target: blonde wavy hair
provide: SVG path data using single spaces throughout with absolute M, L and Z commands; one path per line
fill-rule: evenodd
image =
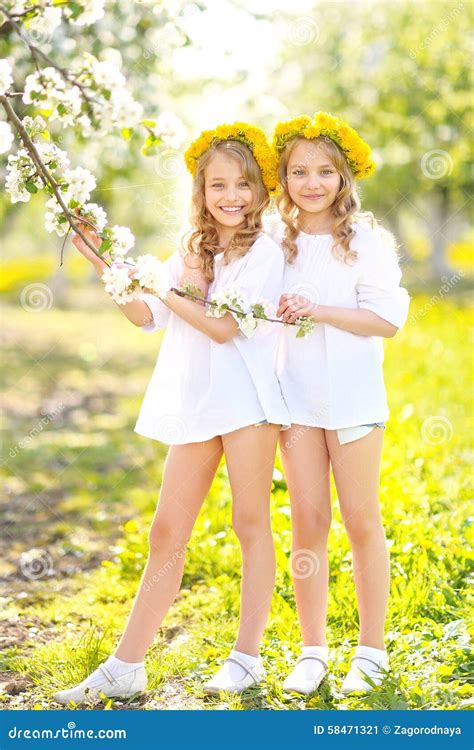
M 334 218 L 333 241 L 332 252 L 336 258 L 348 264 L 353 264 L 357 258 L 357 252 L 350 248 L 350 244 L 355 234 L 353 226 L 355 222 L 361 223 L 373 228 L 378 228 L 384 232 L 389 240 L 394 243 L 394 237 L 379 225 L 372 212 L 362 212 L 360 198 L 353 173 L 342 149 L 328 137 L 322 136 L 312 139 L 297 136 L 287 143 L 281 155 L 279 163 L 279 178 L 282 190 L 275 201 L 285 227 L 282 246 L 288 262 L 293 263 L 297 256 L 298 251 L 296 241 L 301 229 L 299 218 L 299 209 L 290 196 L 288 189 L 287 168 L 291 154 L 297 144 L 301 142 L 311 143 L 317 148 L 321 148 L 334 165 L 341 178 L 341 184 L 334 202 L 331 207 Z
M 242 173 L 251 188 L 253 199 L 249 209 L 244 218 L 244 225 L 237 230 L 224 253 L 224 264 L 244 256 L 262 231 L 262 214 L 269 204 L 270 200 L 269 194 L 263 183 L 261 171 L 249 147 L 238 141 L 229 139 L 224 141 L 217 141 L 199 158 L 193 183 L 190 221 L 193 229 L 183 238 L 182 246 L 185 253 L 191 253 L 198 257 L 200 268 L 208 281 L 214 280 L 214 254 L 220 250 L 216 221 L 206 206 L 205 197 L 205 170 L 215 154 L 220 152 L 240 162 L 242 166 Z

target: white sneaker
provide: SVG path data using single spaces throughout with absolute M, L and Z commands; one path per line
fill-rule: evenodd
M 99 683 L 95 682 L 93 687 L 87 684 L 89 679 L 88 677 L 75 687 L 57 692 L 53 695 L 53 699 L 57 702 L 63 704 L 68 705 L 71 700 L 77 703 L 99 698 L 99 694 L 102 693 L 107 697 L 114 697 L 129 698 L 137 694 L 145 693 L 147 685 L 147 677 L 144 667 L 138 668 L 118 677 L 114 677 L 109 670 L 104 664 L 100 664 L 98 668 L 102 674 L 102 679 Z
M 286 692 L 295 692 L 302 695 L 308 695 L 317 690 L 328 671 L 328 665 L 325 660 L 315 655 L 300 656 L 292 672 L 288 675 L 283 684 L 283 690 Z M 297 665 L 306 660 L 312 660 L 319 663 L 319 668 L 313 678 L 309 679 L 304 677 Z
M 381 685 L 390 667 L 387 655 L 385 654 L 379 657 L 369 656 L 365 654 L 362 646 L 362 652 L 359 650 L 361 647 L 357 647 L 355 656 L 351 659 L 351 667 L 342 684 L 341 691 L 344 695 L 354 692 L 371 692 L 375 686 Z M 367 676 L 373 684 L 366 681 Z
M 266 671 L 260 658 L 256 665 L 251 668 L 246 665 L 239 659 L 230 656 L 224 663 L 216 675 L 203 686 L 204 693 L 210 695 L 218 695 L 222 692 L 239 693 L 260 683 L 266 676 Z M 238 680 L 232 678 L 228 666 L 229 661 L 237 664 L 245 671 L 245 675 L 242 679 Z

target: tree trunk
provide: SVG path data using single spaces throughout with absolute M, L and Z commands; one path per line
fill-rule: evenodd
M 450 203 L 448 190 L 445 186 L 439 189 L 434 191 L 428 205 L 428 209 L 430 217 L 429 226 L 429 235 L 431 247 L 430 259 L 430 264 L 433 275 L 440 277 L 452 275 L 453 270 L 446 261 L 446 252 L 448 243 L 449 227 L 449 207 Z

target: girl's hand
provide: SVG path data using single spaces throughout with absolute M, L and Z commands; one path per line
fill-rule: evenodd
M 294 323 L 298 317 L 310 317 L 316 320 L 315 315 L 317 306 L 302 296 L 290 294 L 283 294 L 280 298 L 277 316 L 287 323 Z
M 79 235 L 75 233 L 72 242 L 73 244 L 85 258 L 94 264 L 96 264 L 99 259 L 85 243 Z M 90 226 L 79 222 L 78 225 L 81 230 L 89 240 L 96 248 L 100 247 L 102 240 L 97 233 L 92 230 Z M 107 260 L 110 260 L 108 253 L 104 253 L 102 257 Z M 76 216 L 80 219 L 78 214 L 76 209 Z

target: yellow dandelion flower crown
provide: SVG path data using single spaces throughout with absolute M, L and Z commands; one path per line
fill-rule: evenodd
M 196 173 L 198 160 L 210 147 L 216 141 L 236 140 L 247 145 L 251 151 L 261 171 L 264 184 L 269 193 L 274 193 L 278 186 L 277 161 L 273 150 L 263 130 L 244 122 L 237 122 L 233 124 L 223 124 L 218 126 L 213 130 L 203 131 L 200 135 L 189 147 L 185 152 L 184 157 L 187 168 L 193 177 Z
M 273 146 L 275 152 L 279 158 L 287 143 L 295 137 L 300 136 L 310 139 L 320 136 L 328 137 L 340 147 L 344 153 L 355 177 L 359 179 L 366 178 L 372 174 L 377 166 L 370 156 L 371 150 L 368 144 L 361 138 L 359 134 L 344 121 L 327 112 L 316 112 L 313 118 L 307 115 L 301 116 L 288 121 L 278 123 L 274 131 Z

